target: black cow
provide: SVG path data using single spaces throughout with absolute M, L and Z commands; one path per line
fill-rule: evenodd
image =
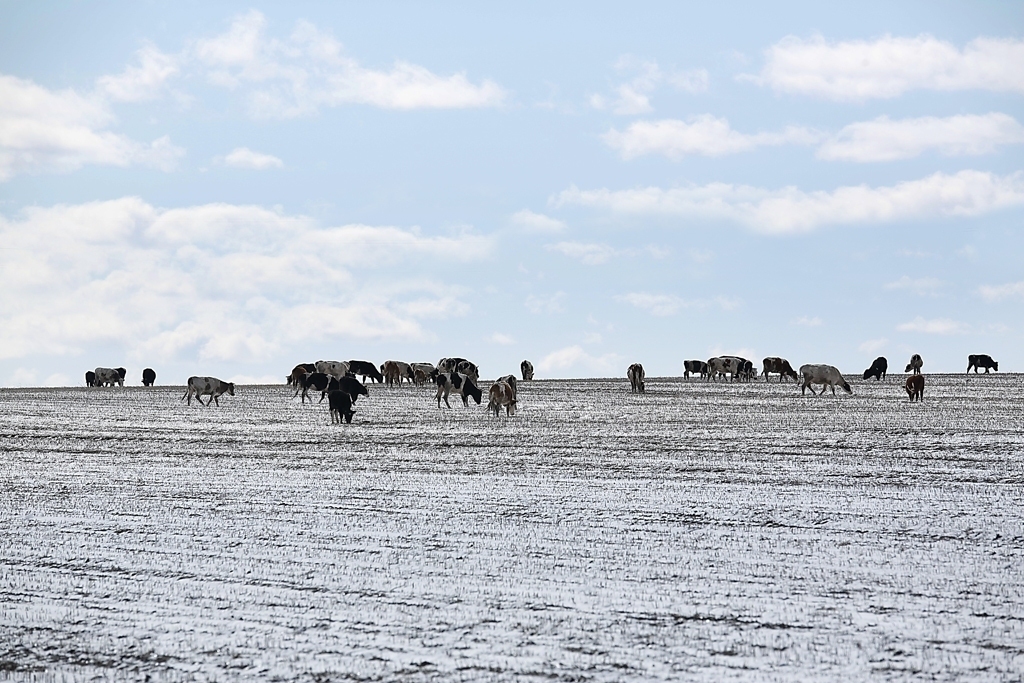
M 967 370 L 968 374 L 973 367 L 976 375 L 979 367 L 985 369 L 985 374 L 989 374 L 989 368 L 998 371 L 998 362 L 993 360 L 991 356 L 985 354 L 973 355 L 969 355 L 969 364 Z
M 126 369 L 122 367 L 117 367 L 116 370 L 122 381 L 123 381 L 126 375 Z
M 913 354 L 905 369 L 905 372 L 912 372 L 912 374 L 921 374 L 921 367 L 923 367 L 923 360 L 920 354 Z
M 308 396 L 308 391 L 312 389 L 321 391 L 320 403 L 329 391 L 340 390 L 348 393 L 355 403 L 359 395 L 368 395 L 368 389 L 353 376 L 345 376 L 339 379 L 323 373 L 312 373 L 299 378 L 302 386 L 301 396 L 303 404 Z
M 698 374 L 703 378 L 706 378 L 709 374 L 708 364 L 706 362 L 698 360 L 684 360 L 684 378 L 688 379 L 691 373 Z
M 863 379 L 866 380 L 873 377 L 878 381 L 884 379 L 886 376 L 888 365 L 886 357 L 877 357 L 868 369 L 863 372 Z
M 156 377 L 156 374 L 154 370 L 150 368 L 145 368 L 142 374 L 142 381 L 143 385 L 148 387 L 154 385 Z
M 86 387 L 92 387 L 96 386 L 96 376 L 95 372 L 91 371 L 87 371 L 85 374 Z
M 297 378 L 304 374 L 310 374 L 316 372 L 315 364 L 311 363 L 301 363 L 295 367 L 287 378 L 287 385 L 292 386 L 290 385 L 300 386 L 300 383 Z
M 381 383 L 385 382 L 383 376 L 374 364 L 366 361 L 352 360 L 349 363 L 349 374 L 362 376 L 364 383 L 367 377 L 371 377 L 376 382 Z
M 328 393 L 329 409 L 332 422 L 340 424 L 343 418 L 346 423 L 350 423 L 354 414 L 352 397 L 346 392 L 341 390 L 333 390 Z

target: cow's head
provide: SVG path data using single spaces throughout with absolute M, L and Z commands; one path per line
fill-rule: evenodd
M 350 410 L 346 412 L 345 411 L 344 416 L 346 423 L 351 423 L 352 419 L 353 416 L 355 411 L 354 410 Z
M 853 394 L 852 389 L 850 385 L 847 381 L 843 380 L 842 387 L 848 394 Z M 822 390 L 823 392 L 824 390 L 824 386 Z
M 231 396 L 235 396 L 234 391 L 235 387 L 234 383 L 228 383 L 227 386 L 228 387 L 226 393 Z
M 992 363 L 992 368 L 997 371 L 998 371 L 998 362 L 994 361 Z
M 466 378 L 465 394 L 471 396 L 475 401 L 477 405 L 481 404 L 482 398 L 482 392 L 471 380 Z

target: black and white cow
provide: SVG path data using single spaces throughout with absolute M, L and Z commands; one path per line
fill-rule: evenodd
M 149 387 L 154 385 L 156 377 L 156 374 L 154 370 L 150 368 L 145 368 L 142 374 L 142 382 L 144 386 Z
M 475 364 L 463 358 L 455 357 L 451 358 L 441 358 L 437 366 L 437 371 L 442 373 L 445 372 L 456 372 L 465 374 L 472 378 L 475 382 L 479 382 L 479 367 Z
M 627 377 L 630 381 L 631 393 L 645 393 L 645 375 L 643 366 L 639 363 L 632 363 L 627 370 Z
M 362 376 L 364 384 L 368 376 L 378 383 L 383 383 L 384 379 L 383 376 L 376 366 L 372 362 L 357 360 L 350 360 L 348 364 L 348 372 L 356 376 Z
M 791 366 L 788 360 L 780 357 L 767 357 L 763 359 L 763 374 L 768 382 L 770 373 L 778 373 L 780 384 L 785 377 L 791 377 L 794 381 L 798 381 L 798 376 L 796 372 Z
M 96 386 L 96 375 L 94 371 L 87 371 L 85 374 L 86 387 L 92 387 Z
M 347 392 L 340 390 L 333 390 L 328 393 L 329 409 L 333 425 L 333 423 L 341 424 L 343 418 L 346 423 L 350 423 L 354 414 L 352 397 Z
M 729 356 L 711 357 L 707 362 L 709 369 L 709 376 L 716 381 L 721 377 L 725 377 L 728 373 L 732 380 L 739 380 L 749 376 L 752 372 L 752 363 L 740 357 Z
M 437 387 L 436 397 L 439 408 L 442 397 L 448 407 L 451 408 L 448 397 L 453 392 L 461 396 L 464 405 L 468 407 L 468 398 L 472 397 L 479 406 L 482 399 L 482 392 L 477 386 L 473 379 L 463 373 L 451 372 L 439 372 L 434 381 Z
M 992 357 L 986 354 L 981 354 L 975 355 L 969 355 L 969 364 L 967 370 L 968 374 L 973 367 L 976 374 L 978 373 L 978 368 L 985 368 L 985 374 L 988 374 L 990 369 L 998 371 L 998 362 L 993 360 Z
M 688 379 L 691 373 L 694 374 L 698 374 L 703 379 L 708 377 L 709 373 L 709 368 L 706 362 L 698 360 L 683 360 L 684 370 L 684 378 Z
M 802 396 L 809 387 L 814 396 L 813 384 L 823 385 L 819 395 L 823 395 L 826 386 L 830 387 L 834 396 L 836 386 L 840 387 L 848 393 L 852 395 L 852 390 L 849 384 L 842 376 L 839 370 L 833 366 L 822 364 L 806 364 L 800 367 L 800 373 L 803 377 L 803 384 L 801 388 Z
M 534 367 L 532 363 L 527 360 L 523 360 L 520 365 L 521 373 L 523 381 L 532 381 L 534 377 Z
M 915 353 L 912 356 L 908 364 L 905 369 L 905 372 L 911 372 L 914 374 L 920 374 L 923 363 L 922 357 L 920 355 Z
M 124 376 L 120 373 L 120 369 L 97 367 L 94 372 L 95 378 L 95 386 L 112 386 L 116 384 L 123 387 L 124 380 Z
M 225 382 L 216 378 L 192 376 L 188 379 L 186 392 L 182 399 L 183 400 L 187 399 L 188 405 L 191 405 L 192 396 L 196 396 L 198 403 L 208 406 L 211 402 L 215 402 L 219 407 L 219 402 L 218 397 L 226 393 L 233 397 L 235 385 L 229 382 Z M 201 397 L 208 394 L 211 398 L 206 404 L 203 404 Z
M 863 372 L 863 379 L 866 380 L 873 377 L 878 381 L 885 379 L 888 366 L 887 359 L 884 357 L 877 357 L 868 369 Z
M 508 377 L 513 377 L 510 375 L 493 383 L 489 390 L 489 402 L 487 406 L 488 413 L 493 412 L 496 418 L 499 416 L 501 407 L 505 407 L 507 417 L 514 415 L 516 407 L 516 393 L 514 388 L 506 381 Z

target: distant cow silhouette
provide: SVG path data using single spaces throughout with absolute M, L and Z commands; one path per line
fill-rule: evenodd
M 925 385 L 925 379 L 923 375 L 918 374 L 907 377 L 905 388 L 912 403 L 916 399 L 923 402 L 924 387 Z
M 969 355 L 969 364 L 967 370 L 968 374 L 972 367 L 977 375 L 978 368 L 985 368 L 985 374 L 988 374 L 990 368 L 998 372 L 998 362 L 993 360 L 991 356 L 985 354 L 973 355 Z
M 878 381 L 884 379 L 886 375 L 888 365 L 886 357 L 879 357 L 874 360 L 872 364 L 863 374 L 863 379 L 866 380 L 873 377 Z

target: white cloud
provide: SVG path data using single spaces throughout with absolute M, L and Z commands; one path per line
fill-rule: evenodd
M 760 146 L 774 146 L 791 143 L 800 144 L 812 144 L 822 137 L 819 133 L 798 127 L 789 127 L 778 133 L 745 134 L 733 130 L 726 119 L 706 114 L 690 118 L 689 122 L 677 120 L 643 121 L 633 122 L 623 133 L 613 128 L 602 136 L 603 141 L 627 159 L 646 154 L 657 153 L 678 160 L 688 155 L 719 156 L 747 151 Z
M 185 151 L 174 146 L 167 137 L 160 138 L 147 145 L 105 130 L 115 120 L 105 100 L 80 95 L 71 90 L 51 91 L 30 81 L 0 74 L 0 182 L 8 180 L 17 174 L 49 171 L 69 172 L 88 164 L 121 166 L 144 165 L 170 171 Z
M 227 31 L 217 36 L 197 41 L 192 54 L 207 70 L 207 78 L 211 83 L 233 89 L 251 85 L 250 112 L 256 117 L 287 118 L 315 113 L 320 107 L 359 104 L 390 109 L 499 107 L 504 101 L 507 93 L 495 83 L 485 79 L 477 86 L 462 73 L 442 77 L 422 66 L 399 60 L 387 71 L 367 68 L 343 54 L 341 43 L 309 22 L 299 21 L 290 36 L 283 40 L 267 38 L 264 34 L 267 22 L 262 12 L 253 10 L 235 19 Z
M 554 372 L 575 371 L 589 373 L 596 373 L 606 376 L 624 374 L 625 368 L 620 374 L 617 367 L 621 364 L 620 357 L 615 354 L 606 354 L 599 356 L 595 356 L 588 353 L 579 345 L 573 345 L 552 352 L 543 357 L 537 364 L 537 370 L 546 374 L 550 374 Z M 568 374 L 578 374 L 572 372 Z
M 637 308 L 647 311 L 653 315 L 662 317 L 674 315 L 681 309 L 702 309 L 714 307 L 729 311 L 737 309 L 741 303 L 737 299 L 721 296 L 710 299 L 703 299 L 687 300 L 674 295 L 655 294 L 646 292 L 632 292 L 622 295 L 614 296 L 615 300 L 629 304 Z
M 107 75 L 97 79 L 97 89 L 114 101 L 135 102 L 156 99 L 164 92 L 166 81 L 180 73 L 179 58 L 162 52 L 153 45 L 148 44 L 137 52 L 139 66 L 128 65 L 120 75 Z
M 887 36 L 871 41 L 829 42 L 819 36 L 807 40 L 790 36 L 766 50 L 766 63 L 756 81 L 780 92 L 796 93 L 843 101 L 861 101 L 873 98 L 892 98 L 914 89 L 945 91 L 968 90 L 987 90 L 1001 92 L 1024 93 L 1024 40 L 979 37 L 971 41 L 961 50 L 952 44 L 927 35 L 912 38 Z
M 506 334 L 495 332 L 487 339 L 493 343 L 501 345 L 511 345 L 515 344 L 514 338 Z
M 572 241 L 566 241 L 557 243 L 545 245 L 546 250 L 557 252 L 588 265 L 602 265 L 617 257 L 633 257 L 644 256 L 657 259 L 666 258 L 670 253 L 667 249 L 653 245 L 648 245 L 642 248 L 617 249 L 609 245 L 601 243 L 584 243 Z
M 928 320 L 918 316 L 911 321 L 898 325 L 896 329 L 902 332 L 912 332 L 943 335 L 963 334 L 969 331 L 970 327 L 967 324 L 946 318 L 940 318 Z
M 930 277 L 914 278 L 904 275 L 898 280 L 888 283 L 884 285 L 885 289 L 892 290 L 905 290 L 921 296 L 936 294 L 942 283 L 938 278 Z
M 888 161 L 912 158 L 931 150 L 947 156 L 988 154 L 995 151 L 999 146 L 1024 142 L 1024 128 L 1012 116 L 995 112 L 984 115 L 961 115 L 944 118 L 928 117 L 898 120 L 891 120 L 885 116 L 872 120 L 848 125 L 822 144 L 816 152 L 820 159 L 862 162 Z
M 363 339 L 424 339 L 432 336 L 417 320 L 463 314 L 469 309 L 449 287 L 426 280 L 388 278 L 376 285 L 366 271 L 439 258 L 473 262 L 491 254 L 493 239 L 468 232 L 451 236 L 425 236 L 416 230 L 360 225 L 322 227 L 309 217 L 288 215 L 253 206 L 215 204 L 165 210 L 134 198 L 75 205 L 24 209 L 17 218 L 0 217 L 0 307 L 0 359 L 39 354 L 73 354 L 94 343 L 120 344 L 156 359 L 187 357 L 203 359 L 264 359 L 298 341 L 328 337 Z
M 559 313 L 564 311 L 564 307 L 562 303 L 565 298 L 565 292 L 559 291 L 549 296 L 545 296 L 529 295 L 523 304 L 531 313 L 538 314 L 544 313 L 551 314 Z
M 623 55 L 615 65 L 615 70 L 620 73 L 633 73 L 633 78 L 614 87 L 614 97 L 610 99 L 600 94 L 593 94 L 588 98 L 590 106 L 596 109 L 611 108 L 613 113 L 619 115 L 634 115 L 650 113 L 654 110 L 649 97 L 663 81 L 678 89 L 693 93 L 705 92 L 708 88 L 710 77 L 706 69 L 698 68 L 676 71 L 666 75 L 655 60 L 642 60 L 630 55 Z
M 987 285 L 979 287 L 978 292 L 985 300 L 992 302 L 1000 301 L 1004 299 L 1019 297 L 1024 298 L 1024 280 L 1016 282 L 993 286 Z
M 938 216 L 973 216 L 1024 204 L 1024 173 L 1020 172 L 1001 177 L 991 173 L 966 170 L 952 175 L 937 173 L 922 179 L 885 187 L 847 186 L 831 191 L 804 192 L 793 186 L 777 190 L 722 183 L 666 189 L 653 187 L 616 191 L 606 189 L 581 190 L 573 186 L 550 199 L 554 206 L 570 204 L 599 208 L 622 214 L 663 215 L 729 221 L 741 224 L 757 232 L 772 234 L 806 233 L 825 225 L 892 222 Z
M 526 209 L 522 209 L 511 216 L 511 220 L 512 224 L 523 229 L 525 231 L 535 233 L 557 233 L 565 230 L 567 226 L 563 221 Z
M 223 158 L 224 165 L 237 168 L 242 168 L 256 170 L 265 170 L 271 168 L 279 168 L 283 167 L 283 161 L 277 157 L 267 154 L 256 152 L 246 147 L 240 147 L 235 149 Z
M 816 316 L 812 317 L 802 316 L 794 321 L 795 325 L 807 327 L 816 327 L 820 326 L 824 323 L 821 318 Z
M 876 353 L 885 348 L 888 343 L 888 338 L 878 338 L 876 339 L 866 340 L 858 346 L 858 350 L 867 353 Z

